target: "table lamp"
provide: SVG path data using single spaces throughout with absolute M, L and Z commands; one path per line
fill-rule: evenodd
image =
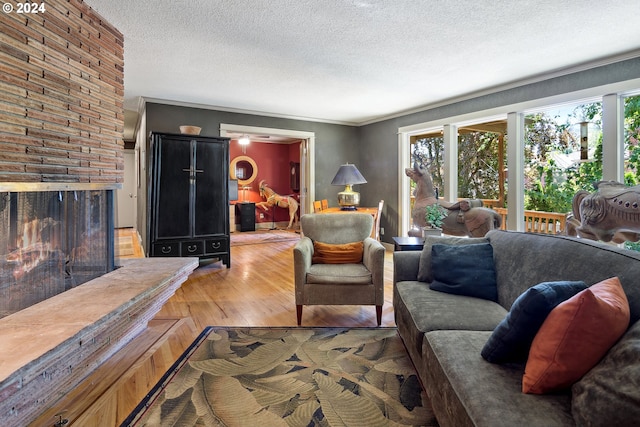
M 338 171 L 332 181 L 331 185 L 345 185 L 345 190 L 338 193 L 338 203 L 341 207 L 342 210 L 355 210 L 360 202 L 360 194 L 352 189 L 352 185 L 359 184 L 363 184 L 367 182 L 357 168 L 352 164 L 347 163 L 340 166 Z
M 252 186 L 251 185 L 241 186 L 242 192 L 242 201 L 240 202 L 244 203 L 247 202 L 246 197 L 246 190 L 251 190 L 252 188 Z

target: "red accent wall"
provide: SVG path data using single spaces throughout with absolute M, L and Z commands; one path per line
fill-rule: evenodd
M 230 161 L 239 156 L 247 156 L 252 158 L 256 163 L 258 170 L 257 176 L 250 189 L 244 191 L 239 187 L 238 194 L 238 202 L 249 201 L 257 203 L 266 200 L 259 195 L 259 184 L 262 179 L 279 195 L 293 195 L 298 200 L 297 194 L 290 186 L 291 161 L 300 162 L 300 143 L 286 144 L 268 143 L 252 141 L 246 148 L 246 153 L 243 153 L 241 147 L 236 140 L 232 139 L 230 145 Z M 256 222 L 289 221 L 289 214 L 287 209 L 275 207 L 267 211 L 256 206 Z M 264 218 L 260 219 L 260 213 L 264 214 Z

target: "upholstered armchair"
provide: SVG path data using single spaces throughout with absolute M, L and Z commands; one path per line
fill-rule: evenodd
M 376 305 L 377 324 L 381 325 L 382 308 L 384 301 L 384 259 L 385 249 L 380 242 L 370 237 L 373 225 L 373 215 L 362 213 L 336 213 L 332 214 L 307 214 L 302 216 L 301 221 L 302 237 L 294 248 L 295 297 L 297 312 L 297 323 L 301 324 L 303 305 Z

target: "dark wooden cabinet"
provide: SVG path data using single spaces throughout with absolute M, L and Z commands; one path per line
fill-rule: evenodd
M 150 256 L 179 256 L 183 257 L 196 256 L 200 258 L 220 258 L 229 269 L 230 265 L 229 234 L 229 195 L 228 188 L 229 138 L 224 138 L 156 133 L 152 133 L 150 144 L 148 219 L 150 243 Z

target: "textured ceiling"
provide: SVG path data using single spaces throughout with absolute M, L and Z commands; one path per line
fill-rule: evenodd
M 640 56 L 640 10 L 637 0 L 586 1 L 572 0 L 477 0 L 473 1 L 431 0 L 84 0 L 87 4 L 123 33 L 125 38 L 125 108 L 136 110 L 138 97 L 143 97 L 331 122 L 360 124 L 516 82 L 614 57 Z

